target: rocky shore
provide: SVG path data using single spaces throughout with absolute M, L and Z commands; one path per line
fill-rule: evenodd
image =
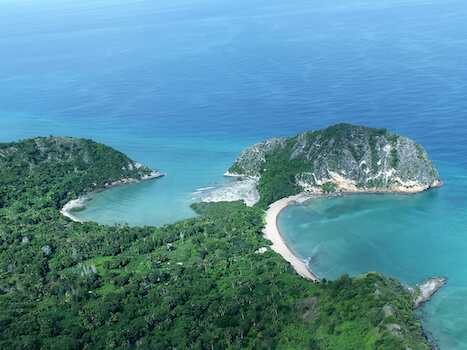
M 235 178 L 238 180 L 222 186 L 205 189 L 200 197 L 202 202 L 209 202 L 232 201 L 243 200 L 247 206 L 252 206 L 258 202 L 260 197 L 257 188 L 259 178 L 225 173 L 223 176 Z
M 104 187 L 104 189 L 106 189 L 122 185 L 136 183 L 143 181 L 149 180 L 162 177 L 166 175 L 163 173 L 156 172 L 152 171 L 149 175 L 144 175 L 141 179 L 131 178 L 127 178 L 118 180 L 111 183 L 106 183 Z
M 437 292 L 437 290 L 444 286 L 448 278 L 433 277 L 414 287 L 415 288 L 409 288 L 414 295 L 414 309 L 419 307 L 421 303 L 425 302 L 430 300 L 433 295 Z M 420 293 L 414 292 L 419 289 Z

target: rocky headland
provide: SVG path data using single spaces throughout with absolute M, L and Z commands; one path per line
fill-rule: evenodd
M 338 124 L 321 130 L 304 132 L 293 137 L 273 138 L 253 145 L 243 150 L 240 155 L 224 175 L 242 180 L 215 189 L 203 196 L 202 201 L 232 201 L 242 199 L 250 206 L 260 201 L 264 208 L 277 200 L 301 193 L 304 195 L 315 194 L 388 193 L 397 193 L 412 194 L 442 185 L 437 171 L 423 147 L 409 138 L 395 134 L 386 130 L 346 124 Z
M 385 192 L 414 193 L 442 185 L 437 171 L 423 147 L 409 138 L 395 134 L 386 130 L 346 124 L 340 124 L 316 131 L 310 131 L 291 137 L 275 138 L 250 146 L 243 151 L 228 171 L 229 175 L 241 175 L 259 178 L 258 188 L 260 196 L 269 196 L 263 200 L 269 204 L 278 199 L 302 192 L 332 193 L 337 192 Z M 273 187 L 277 190 L 275 195 L 271 195 Z
M 242 180 L 211 190 L 209 194 L 203 197 L 203 201 L 232 201 L 242 199 L 249 205 L 259 203 L 266 210 L 266 223 L 264 234 L 272 243 L 271 248 L 282 255 L 295 269 L 301 276 L 316 281 L 321 279 L 308 268 L 306 263 L 292 252 L 282 238 L 277 227 L 277 217 L 283 208 L 291 204 L 301 204 L 317 196 L 335 197 L 355 193 L 396 193 L 411 194 L 442 185 L 437 171 L 423 147 L 409 138 L 395 134 L 386 130 L 346 124 L 340 124 L 316 131 L 310 131 L 291 137 L 274 138 L 251 146 L 242 151 L 240 155 L 224 175 Z M 415 288 L 420 294 L 411 289 L 416 306 L 427 300 L 444 284 L 445 280 L 431 279 Z
M 414 295 L 414 309 L 419 307 L 421 303 L 425 302 L 430 300 L 433 295 L 442 287 L 446 284 L 447 278 L 432 277 L 413 288 L 409 288 L 410 292 Z

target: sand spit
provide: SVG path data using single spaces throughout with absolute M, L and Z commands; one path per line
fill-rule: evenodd
M 83 195 L 78 197 L 77 199 L 71 200 L 65 204 L 63 208 L 60 211 L 61 214 L 69 218 L 73 221 L 78 222 L 83 222 L 83 220 L 81 220 L 75 216 L 71 213 L 74 209 L 85 207 L 85 201 L 87 200 L 88 194 L 87 195 Z
M 238 181 L 234 181 L 228 184 L 216 187 L 210 187 L 203 189 L 198 189 L 196 194 L 200 194 L 201 201 L 206 202 L 234 201 L 243 200 L 247 206 L 252 206 L 258 202 L 260 197 L 257 188 L 259 180 L 258 178 L 243 176 L 236 176 L 224 174 L 225 177 L 236 177 Z

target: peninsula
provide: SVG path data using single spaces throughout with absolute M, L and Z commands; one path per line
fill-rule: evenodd
M 309 269 L 306 262 L 292 252 L 282 238 L 277 226 L 277 218 L 282 209 L 291 203 L 295 203 L 301 198 L 359 193 L 395 193 L 412 194 L 442 185 L 437 171 L 423 147 L 411 139 L 393 133 L 386 130 L 346 124 L 338 124 L 321 130 L 304 132 L 293 137 L 275 138 L 255 144 L 243 150 L 225 175 L 242 179 L 252 179 L 249 183 L 252 187 L 248 192 L 259 206 L 266 209 L 266 224 L 264 230 L 265 237 L 272 242 L 271 248 L 283 256 L 295 269 L 300 276 L 313 280 L 319 280 L 318 276 Z M 228 194 L 217 198 L 235 200 L 244 198 L 233 195 L 237 193 L 228 187 Z
M 75 223 L 58 212 L 67 202 L 89 192 L 130 179 L 138 181 L 151 174 L 151 170 L 135 163 L 122 153 L 90 140 L 55 137 L 41 138 L 0 144 L 0 309 L 0 348 L 61 349 L 109 348 L 280 349 L 346 349 L 350 346 L 360 349 L 430 349 L 414 312 L 412 295 L 396 279 L 388 279 L 376 272 L 350 278 L 347 274 L 336 280 L 313 283 L 297 275 L 291 265 L 278 254 L 265 247 L 271 242 L 263 237 L 264 211 L 259 205 L 246 206 L 243 201 L 192 204 L 199 216 L 159 227 L 106 226 L 91 222 Z

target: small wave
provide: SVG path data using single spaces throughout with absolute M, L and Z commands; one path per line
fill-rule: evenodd
M 214 186 L 210 186 L 212 187 L 199 188 L 195 190 L 198 191 L 194 193 L 197 193 L 201 191 L 204 191 L 209 190 L 215 188 Z

